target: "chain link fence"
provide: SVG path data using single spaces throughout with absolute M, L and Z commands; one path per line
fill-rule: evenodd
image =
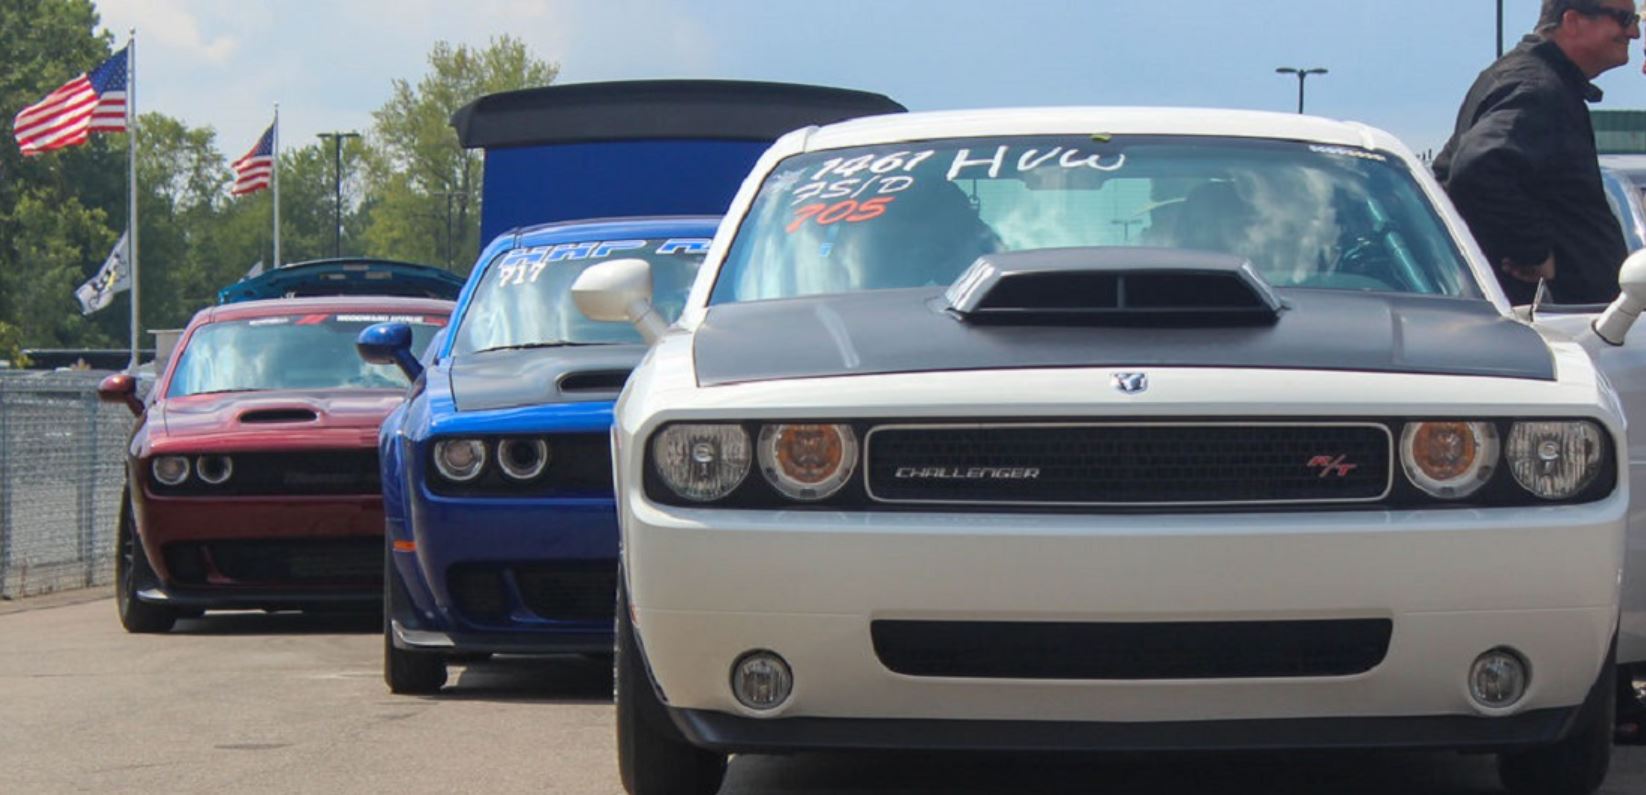
M 123 405 L 99 403 L 96 387 L 104 372 L 41 372 L 0 370 L 0 600 L 112 583 L 115 539 L 125 473 L 126 444 L 133 417 Z

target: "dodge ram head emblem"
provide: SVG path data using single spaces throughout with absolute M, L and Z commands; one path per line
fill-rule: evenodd
M 1147 390 L 1148 386 L 1148 381 L 1146 373 L 1138 372 L 1117 372 L 1112 374 L 1112 383 L 1115 388 L 1125 394 L 1137 394 Z

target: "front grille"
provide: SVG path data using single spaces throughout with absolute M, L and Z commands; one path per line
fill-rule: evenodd
M 611 560 L 593 560 L 506 564 L 469 563 L 452 567 L 448 573 L 448 584 L 457 609 L 471 621 L 484 624 L 504 621 L 518 606 L 546 621 L 587 622 L 610 622 L 614 616 L 616 585 L 616 562 Z
M 1393 623 L 1387 619 L 1283 621 L 1118 623 L 1034 622 L 873 621 L 870 628 L 876 655 L 889 670 L 911 676 L 984 678 L 1115 680 L 1304 677 L 1349 676 L 1370 670 L 1385 658 Z
M 269 585 L 274 584 L 328 584 L 368 586 L 381 583 L 383 571 L 383 549 L 381 539 L 264 540 L 193 542 L 169 544 L 164 553 L 173 578 L 183 584 Z
M 151 488 L 158 494 L 181 496 L 313 496 L 378 495 L 381 491 L 378 457 L 375 449 L 357 450 L 316 450 L 277 453 L 233 452 L 224 454 L 232 461 L 232 473 L 227 481 L 218 485 L 206 484 L 193 471 L 188 479 L 177 486 L 167 486 L 151 478 Z M 191 467 L 197 468 L 199 456 L 189 455 Z
M 866 476 L 870 497 L 885 503 L 918 503 L 1121 506 L 1367 502 L 1382 498 L 1391 488 L 1392 437 L 1385 426 L 1374 424 L 1332 423 L 1312 424 L 1198 424 L 921 425 L 877 427 L 868 434 Z

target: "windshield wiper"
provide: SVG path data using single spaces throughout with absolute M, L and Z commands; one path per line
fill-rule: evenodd
M 492 347 L 479 350 L 475 353 L 482 353 L 495 351 L 536 349 L 547 348 L 592 346 L 614 344 L 603 342 L 581 342 L 559 341 L 557 342 L 538 342 Z
M 190 393 L 185 396 L 222 394 L 261 391 L 260 389 L 254 388 L 232 388 L 226 389 L 210 390 Z

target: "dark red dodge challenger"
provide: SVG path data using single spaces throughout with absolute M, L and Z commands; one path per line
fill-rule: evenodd
M 375 296 L 277 299 L 230 304 L 203 310 L 189 323 L 147 400 L 138 399 L 133 375 L 110 375 L 99 387 L 103 400 L 126 403 L 138 417 L 129 446 L 125 503 L 121 512 L 116 569 L 117 603 L 122 624 L 131 632 L 165 632 L 180 618 L 209 609 L 314 609 L 355 604 L 368 608 L 382 597 L 384 526 L 377 454 L 378 427 L 385 415 L 401 402 L 409 384 L 397 366 L 364 364 L 353 347 L 360 330 L 380 321 L 409 323 L 418 352 L 447 324 L 453 304 L 443 300 Z

